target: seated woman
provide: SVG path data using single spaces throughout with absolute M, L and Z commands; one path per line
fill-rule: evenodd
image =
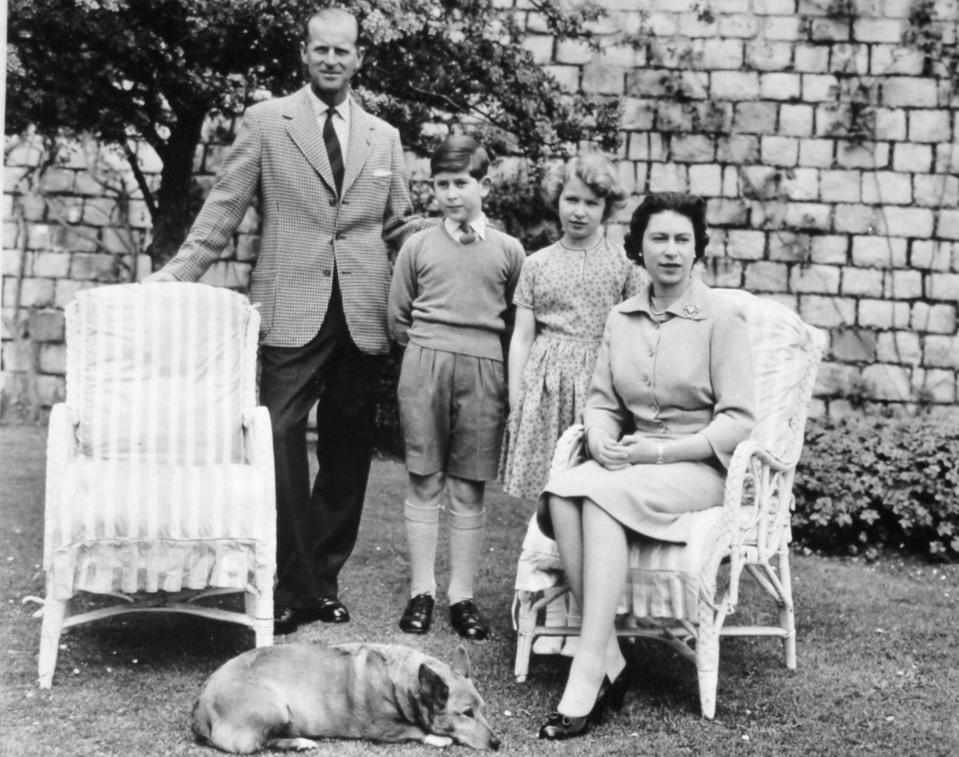
M 746 320 L 737 308 L 691 275 L 694 264 L 703 258 L 707 243 L 705 200 L 689 194 L 649 194 L 634 212 L 624 244 L 629 258 L 647 269 L 651 283 L 610 312 L 584 411 L 585 440 L 590 459 L 550 479 L 539 504 L 538 519 L 543 532 L 554 536 L 571 589 L 583 608 L 581 635 L 562 698 L 539 732 L 540 738 L 556 740 L 582 735 L 605 707 L 621 708 L 628 682 L 626 662 L 619 647 L 615 627 L 616 610 L 622 598 L 627 571 L 628 537 L 633 531 L 662 541 L 686 542 L 688 519 L 682 513 L 722 505 L 726 467 L 737 444 L 748 436 L 753 426 L 753 386 Z

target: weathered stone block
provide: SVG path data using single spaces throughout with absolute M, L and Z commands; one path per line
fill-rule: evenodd
M 856 41 L 879 43 L 899 43 L 903 31 L 901 22 L 895 19 L 865 18 L 855 18 L 853 22 L 853 37 Z
M 816 235 L 811 237 L 810 244 L 810 261 L 814 263 L 837 264 L 844 264 L 848 258 L 849 240 L 847 236 L 839 235 Z
M 766 236 L 765 232 L 740 229 L 728 229 L 727 234 L 727 241 L 726 246 L 727 254 L 731 257 L 746 260 L 761 260 L 764 255 Z
M 844 394 L 848 389 L 859 377 L 859 372 L 857 368 L 828 360 L 824 360 L 821 364 L 817 377 L 815 388 L 815 394 L 821 396 L 832 396 Z
M 728 136 L 720 137 L 717 142 L 717 160 L 722 163 L 743 164 L 755 162 L 759 159 L 759 137 L 752 135 L 733 134 Z
M 854 363 L 859 362 L 870 362 L 875 360 L 877 355 L 876 340 L 876 333 L 869 329 L 844 327 L 833 331 L 831 344 L 830 355 L 834 358 L 844 362 Z
M 907 119 L 906 112 L 900 109 L 876 108 L 874 133 L 877 140 L 888 140 L 901 141 L 906 139 L 907 129 Z
M 789 68 L 792 62 L 792 45 L 787 42 L 772 41 L 768 37 L 764 39 L 756 39 L 747 43 L 745 50 L 747 63 L 750 67 L 759 71 L 783 71 Z M 794 81 L 789 85 L 795 87 L 797 96 L 799 88 L 798 76 L 794 74 L 788 77 Z
M 762 161 L 766 164 L 787 167 L 796 166 L 799 158 L 799 140 L 791 137 L 767 136 L 760 139 Z
M 856 322 L 856 301 L 846 297 L 826 297 L 816 294 L 804 294 L 799 297 L 799 314 L 803 320 L 813 325 L 828 328 L 847 324 L 851 325 Z
M 47 169 L 40 174 L 39 187 L 40 191 L 46 194 L 68 193 L 72 191 L 76 172 L 68 169 L 52 167 Z
M 778 15 L 770 15 L 762 21 L 762 36 L 769 40 L 784 41 L 792 43 L 799 39 L 802 19 L 793 14 L 794 9 L 790 8 L 788 12 Z M 756 13 L 774 13 L 769 8 L 769 2 L 764 2 L 762 10 L 757 9 Z M 784 4 L 793 5 L 790 0 Z
M 855 235 L 852 240 L 852 264 L 859 267 L 900 268 L 907 266 L 907 254 L 908 246 L 906 240 L 886 237 L 871 235 Z
M 850 75 L 855 75 L 868 69 L 869 53 L 869 46 L 864 44 L 841 43 L 831 45 L 830 66 L 830 71 Z
M 932 240 L 916 240 L 911 244 L 910 264 L 916 268 L 940 271 L 949 271 L 952 266 L 953 258 L 953 247 L 951 243 Z
M 807 103 L 833 102 L 838 84 L 836 77 L 833 75 L 811 74 L 802 74 L 802 100 Z
M 957 319 L 957 306 L 953 304 L 931 304 L 923 302 L 917 302 L 912 305 L 912 314 L 911 325 L 914 330 L 927 333 L 952 334 L 956 333 Z
M 913 372 L 913 389 L 915 396 L 927 402 L 952 404 L 956 402 L 957 392 L 957 384 L 956 373 L 952 370 L 915 368 Z
M 923 366 L 950 368 L 955 369 L 959 368 L 959 336 L 953 335 L 928 335 L 923 338 Z
M 921 271 L 894 269 L 885 277 L 884 297 L 891 299 L 913 299 L 922 297 L 923 289 L 923 275 Z
M 876 346 L 875 358 L 882 362 L 910 365 L 918 365 L 922 357 L 922 350 L 919 335 L 909 331 L 887 331 L 879 334 Z
M 522 42 L 522 46 L 531 53 L 534 63 L 538 65 L 543 65 L 553 61 L 554 39 L 552 36 L 543 34 L 530 34 L 525 36 Z
M 917 109 L 909 112 L 908 119 L 909 128 L 908 137 L 911 142 L 925 143 L 927 142 L 936 143 L 952 139 L 951 116 L 951 111 L 940 109 Z
M 25 277 L 21 283 L 19 303 L 19 307 L 36 308 L 53 307 L 54 279 L 46 278 Z M 15 290 L 16 292 L 15 280 L 11 277 L 4 277 L 3 284 L 3 302 L 11 307 L 16 303 Z
M 621 99 L 622 114 L 621 127 L 624 131 L 643 130 L 648 130 L 652 128 L 655 111 L 652 101 L 631 97 L 626 97 Z
M 797 262 L 805 263 L 809 261 L 811 241 L 809 235 L 790 231 L 771 231 L 768 236 L 768 258 L 774 261 Z
M 750 14 L 721 15 L 719 18 L 718 28 L 719 32 L 718 36 L 725 39 L 732 38 L 750 39 L 757 35 L 759 28 L 759 20 L 757 16 Z
M 882 329 L 898 328 L 903 329 L 909 327 L 910 319 L 910 308 L 909 303 L 877 299 L 860 299 L 858 305 L 858 322 L 860 326 Z
M 44 343 L 39 346 L 38 357 L 38 368 L 41 373 L 65 375 L 66 367 L 66 346 L 62 343 L 58 344 L 54 343 Z
M 779 133 L 784 136 L 808 137 L 812 135 L 813 129 L 813 118 L 814 112 L 812 107 L 804 104 L 785 103 L 780 106 L 779 113 Z
M 928 299 L 956 302 L 959 297 L 959 273 L 943 273 L 933 272 L 926 274 L 926 295 Z
M 799 165 L 804 166 L 811 167 L 830 168 L 834 163 L 835 141 L 824 139 L 799 139 Z
M 64 307 L 74 299 L 77 292 L 91 287 L 98 286 L 97 282 L 90 281 L 81 281 L 69 279 L 56 279 L 54 305 L 61 308 Z
M 778 106 L 775 102 L 767 101 L 759 101 L 755 102 L 737 102 L 733 111 L 733 127 L 736 133 L 752 133 L 772 135 L 776 133 L 776 122 Z
M 906 173 L 886 171 L 880 171 L 870 172 L 863 172 L 862 191 L 862 201 L 869 204 L 884 205 L 890 204 L 899 205 L 911 204 L 913 201 L 911 175 Z
M 842 271 L 841 293 L 845 295 L 853 295 L 873 297 L 883 297 L 883 271 L 879 269 L 863 269 L 845 266 Z
M 874 169 L 888 167 L 890 162 L 890 147 L 888 143 L 859 143 L 839 142 L 837 148 L 836 159 L 839 166 L 854 168 Z
M 4 372 L 25 372 L 31 369 L 35 359 L 30 349 L 28 343 L 21 345 L 12 341 L 4 341 L 1 349 Z
M 612 67 L 600 61 L 595 61 L 586 65 L 583 70 L 581 85 L 584 91 L 598 94 L 617 95 L 623 95 L 625 88 L 626 68 Z
M 580 75 L 580 67 L 571 65 L 551 65 L 543 67 L 544 71 L 553 78 L 562 89 L 573 93 L 579 89 Z
M 846 169 L 848 170 L 823 170 L 820 174 L 820 197 L 822 201 L 827 202 L 857 203 L 861 201 L 862 172 L 858 170 Z
M 840 203 L 835 206 L 834 221 L 834 230 L 838 232 L 866 234 L 875 234 L 879 224 L 879 209 L 869 205 Z
M 742 287 L 743 271 L 742 263 L 726 257 L 710 256 L 707 261 L 705 276 L 706 283 L 711 286 L 733 288 L 738 289 Z
M 943 173 L 959 174 L 959 150 L 955 149 L 955 145 L 950 143 L 946 143 L 935 146 L 935 155 L 934 162 L 936 172 Z
M 715 164 L 701 164 L 689 166 L 689 179 L 691 191 L 697 194 L 707 197 L 717 197 L 723 195 L 722 167 Z
M 918 48 L 903 47 L 898 40 L 891 44 L 871 44 L 871 57 L 869 73 L 874 76 L 887 76 L 895 74 L 910 76 L 918 76 L 922 74 L 924 66 L 924 56 Z
M 745 202 L 738 198 L 722 198 L 710 202 L 707 211 L 707 221 L 709 225 L 724 226 L 741 226 L 746 223 L 748 218 L 749 208 Z
M 62 235 L 60 238 L 60 247 L 64 250 L 70 252 L 94 252 L 99 249 L 98 234 L 98 230 L 94 228 L 85 226 L 70 226 L 62 228 Z
M 882 92 L 882 104 L 889 107 L 901 107 L 934 108 L 938 106 L 938 89 L 936 79 L 921 77 L 893 76 L 884 78 Z
M 55 278 L 67 277 L 69 271 L 70 255 L 64 252 L 38 252 L 31 254 L 28 260 L 29 275 L 40 277 Z
M 590 62 L 593 57 L 593 53 L 588 44 L 577 40 L 568 40 L 557 40 L 555 58 L 556 62 L 562 65 L 584 65 Z
M 932 209 L 926 208 L 918 208 L 887 206 L 881 216 L 877 229 L 879 233 L 900 237 L 925 238 L 932 236 L 935 223 L 935 215 Z M 942 233 L 941 227 L 939 236 L 947 236 Z
M 825 73 L 829 67 L 829 46 L 798 43 L 795 47 L 794 52 L 794 68 L 797 72 L 804 73 Z
M 36 380 L 37 382 L 37 397 L 41 406 L 48 407 L 65 400 L 65 392 L 66 390 L 64 377 L 59 375 L 39 375 Z
M 754 72 L 730 71 L 720 71 L 714 73 L 711 78 L 711 97 L 720 100 L 745 101 L 756 100 L 759 96 L 759 74 Z
M 670 156 L 672 160 L 687 163 L 708 163 L 715 159 L 715 144 L 713 139 L 706 135 L 690 134 L 673 136 L 670 143 Z
M 917 205 L 938 208 L 947 208 L 959 206 L 959 177 L 952 175 L 924 175 L 918 174 L 913 177 L 914 200 Z
M 844 41 L 850 39 L 850 30 L 848 25 L 844 19 L 821 18 L 817 18 L 812 20 L 810 27 L 810 38 L 814 41 Z
M 933 163 L 933 148 L 929 145 L 917 145 L 905 143 L 895 144 L 892 165 L 893 170 L 898 171 L 921 173 L 928 173 Z
M 789 274 L 788 264 L 768 261 L 756 261 L 746 266 L 744 286 L 747 290 L 753 292 L 784 292 L 788 290 Z
M 785 221 L 787 226 L 793 229 L 832 231 L 832 214 L 833 206 L 827 204 L 804 202 L 791 202 L 786 205 Z
M 939 218 L 936 227 L 936 235 L 941 238 L 959 240 L 959 210 L 949 209 L 944 209 L 939 212 Z
M 687 166 L 681 164 L 665 163 L 653 163 L 650 167 L 650 190 L 654 192 L 672 191 L 681 192 L 689 191 Z
M 836 266 L 830 266 L 818 264 L 812 264 L 805 266 L 794 266 L 790 272 L 790 290 L 799 293 L 834 294 L 839 293 L 840 273 L 840 268 Z
M 702 69 L 711 71 L 722 70 L 737 70 L 742 67 L 744 60 L 744 43 L 738 39 L 712 39 L 698 45 L 697 50 L 700 54 L 699 65 Z
M 877 363 L 866 367 L 862 371 L 863 379 L 873 387 L 873 399 L 899 401 L 907 401 L 912 397 L 910 374 L 909 368 L 885 363 Z
M 70 278 L 80 281 L 116 282 L 120 273 L 116 259 L 113 255 L 105 254 L 99 254 L 77 253 L 72 256 Z
M 114 199 L 100 197 L 102 198 L 92 198 L 85 201 L 82 216 L 82 222 L 91 226 L 103 226 L 111 223 L 115 215 L 117 203 Z

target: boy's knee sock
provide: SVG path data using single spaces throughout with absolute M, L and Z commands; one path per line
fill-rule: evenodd
M 486 509 L 474 514 L 450 512 L 450 581 L 448 593 L 449 605 L 474 597 L 473 583 L 481 559 L 485 535 Z
M 404 516 L 411 572 L 411 597 L 424 593 L 436 596 L 436 584 L 434 568 L 438 537 L 438 528 L 440 508 L 439 503 L 424 507 L 411 504 L 409 501 L 404 501 Z

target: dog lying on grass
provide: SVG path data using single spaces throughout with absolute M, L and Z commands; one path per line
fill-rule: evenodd
M 498 749 L 500 743 L 484 715 L 484 703 L 470 679 L 470 661 L 463 645 L 456 649 L 452 666 L 406 646 L 353 643 L 334 646 L 297 643 L 253 649 L 224 663 L 207 680 L 192 711 L 192 730 L 198 741 L 228 752 L 246 754 L 264 749 L 305 750 L 317 747 L 316 738 L 366 739 L 384 742 L 415 741 L 442 748 L 454 743 L 478 749 Z

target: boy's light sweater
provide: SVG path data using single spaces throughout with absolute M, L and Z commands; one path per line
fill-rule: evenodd
M 444 223 L 415 233 L 404 244 L 396 260 L 389 298 L 389 323 L 394 339 L 403 346 L 410 342 L 422 347 L 503 361 L 503 353 L 500 338 L 505 329 L 504 315 L 513 296 L 525 254 L 518 240 L 487 225 L 485 238 L 465 245 L 458 242 L 447 231 Z

